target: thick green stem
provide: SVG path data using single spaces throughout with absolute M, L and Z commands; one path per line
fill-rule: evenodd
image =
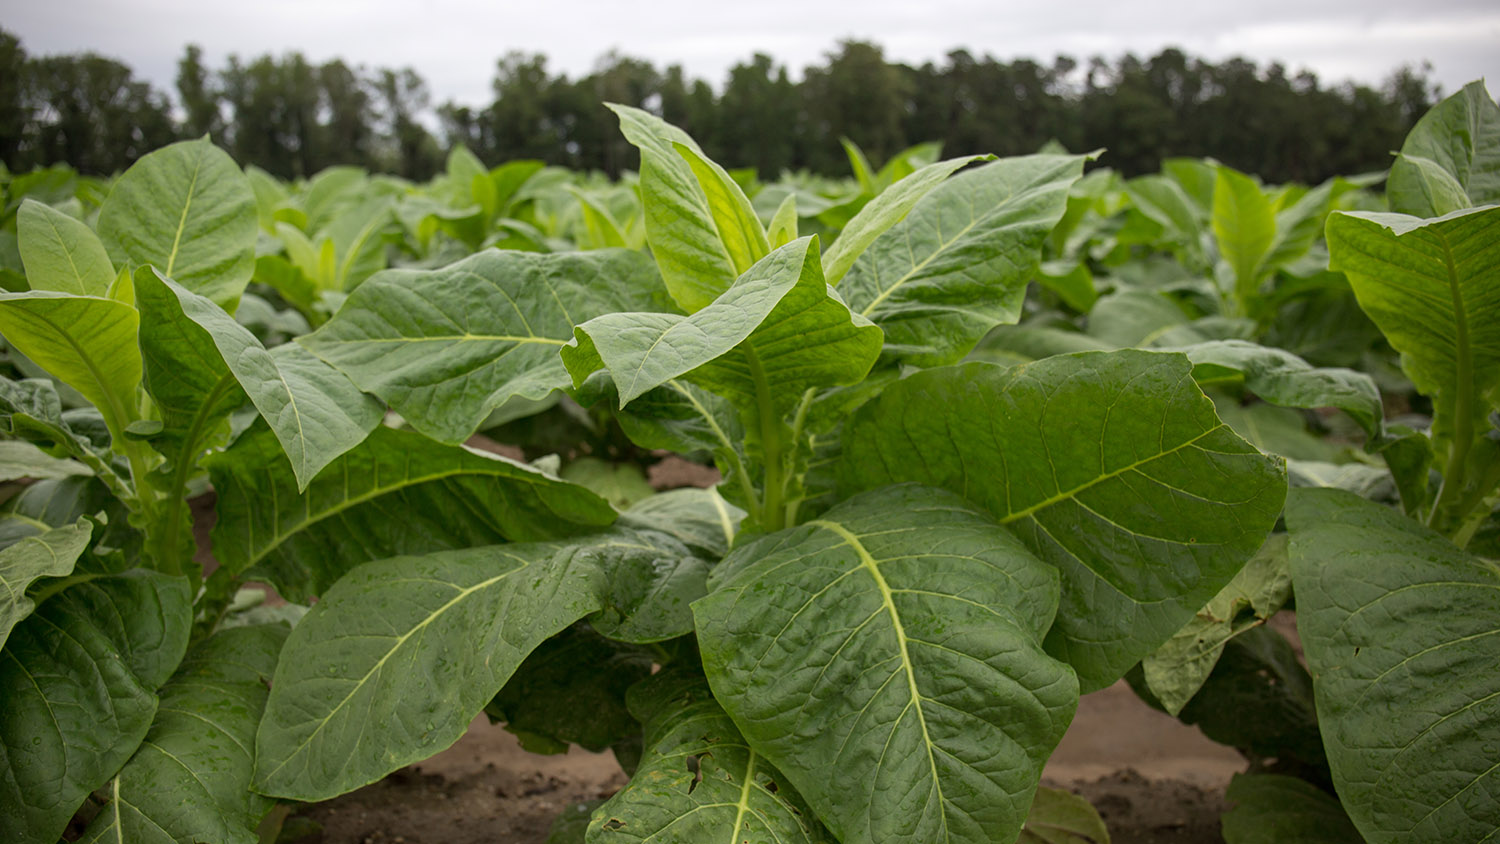
M 1473 353 L 1471 348 L 1465 307 L 1451 250 L 1444 250 L 1454 311 L 1455 341 L 1456 391 L 1454 399 L 1454 419 L 1452 443 L 1439 492 L 1427 519 L 1427 526 L 1436 528 L 1453 501 L 1462 494 L 1469 452 L 1475 436 L 1473 421 L 1476 411 L 1475 379 L 1473 369 Z
M 785 448 L 789 432 L 785 423 L 777 414 L 764 367 L 753 347 L 746 343 L 745 357 L 755 383 L 761 441 L 765 470 L 760 512 L 756 514 L 761 527 L 769 533 L 786 527 L 785 496 L 787 480 Z

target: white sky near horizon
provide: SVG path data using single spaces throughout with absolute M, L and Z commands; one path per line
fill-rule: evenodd
M 955 47 L 1007 61 L 1025 57 L 1049 65 L 1055 55 L 1116 57 L 1128 51 L 1144 58 L 1169 45 L 1214 61 L 1236 56 L 1315 71 L 1326 86 L 1349 80 L 1377 86 L 1402 64 L 1428 64 L 1446 94 L 1479 77 L 1500 78 L 1500 2 L 1488 0 L 1306 0 L 1107 2 L 1009 3 L 980 0 L 868 0 L 860 4 L 763 0 L 753 4 L 655 0 L 651 4 L 580 0 L 556 4 L 459 0 L 259 0 L 218 5 L 200 0 L 0 0 L 0 27 L 16 34 L 30 56 L 90 50 L 120 60 L 175 98 L 176 64 L 188 42 L 202 46 L 209 68 L 220 68 L 230 54 L 247 57 L 298 50 L 316 63 L 336 58 L 367 67 L 412 67 L 428 82 L 434 105 L 450 100 L 469 105 L 488 104 L 496 60 L 512 49 L 545 54 L 550 72 L 582 77 L 608 49 L 650 61 L 660 69 L 675 63 L 721 90 L 729 68 L 759 51 L 770 54 L 796 78 L 847 37 L 880 43 L 890 61 L 940 64 Z

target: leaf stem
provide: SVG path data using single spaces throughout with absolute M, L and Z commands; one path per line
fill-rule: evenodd
M 764 367 L 754 347 L 747 342 L 744 348 L 744 356 L 755 384 L 760 430 L 765 467 L 763 494 L 758 520 L 762 529 L 772 533 L 785 527 L 786 517 L 784 501 L 786 480 L 784 448 L 786 444 L 787 425 L 777 415 Z
M 1437 528 L 1444 513 L 1451 507 L 1454 500 L 1462 494 L 1469 452 L 1475 436 L 1473 421 L 1475 413 L 1475 381 L 1473 369 L 1473 353 L 1471 348 L 1465 307 L 1451 248 L 1445 241 L 1444 256 L 1454 311 L 1456 384 L 1453 435 L 1441 485 L 1427 520 L 1428 527 Z M 1463 514 L 1458 514 L 1460 522 Z

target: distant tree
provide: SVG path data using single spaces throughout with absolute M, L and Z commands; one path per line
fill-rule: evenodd
M 660 88 L 660 108 L 663 119 L 681 128 L 700 141 L 716 160 L 733 160 L 723 155 L 715 134 L 720 107 L 712 89 L 705 80 L 687 80 L 682 66 L 674 64 L 668 67 L 662 78 Z
M 870 42 L 845 40 L 828 57 L 828 65 L 807 67 L 802 85 L 802 106 L 807 117 L 802 150 L 802 160 L 816 170 L 833 173 L 848 171 L 839 142 L 840 137 L 848 137 L 859 143 L 873 159 L 883 160 L 908 145 L 903 129 L 904 106 L 908 100 L 905 77 L 896 67 L 886 62 L 881 47 Z
M 27 93 L 33 125 L 30 164 L 66 163 L 85 173 L 106 174 L 120 170 L 152 150 L 177 139 L 168 98 L 145 82 L 134 79 L 131 69 L 120 62 L 91 53 L 68 56 L 51 56 L 31 60 L 26 64 Z
M 383 69 L 379 71 L 376 87 L 384 117 L 385 131 L 382 145 L 386 148 L 385 169 L 415 180 L 429 180 L 442 166 L 442 154 L 432 136 L 416 117 L 430 106 L 430 96 L 425 82 L 411 67 L 397 70 Z
M 328 166 L 335 163 L 369 167 L 373 165 L 372 152 L 375 118 L 370 86 L 362 76 L 339 59 L 322 64 L 316 71 L 321 94 L 321 107 L 326 117 L 321 127 L 319 148 Z
M 545 56 L 512 51 L 498 60 L 492 84 L 494 100 L 482 116 L 483 132 L 476 138 L 471 131 L 464 142 L 473 152 L 492 166 L 506 160 L 521 158 L 555 160 L 559 140 L 551 105 L 555 86 L 559 83 L 548 74 Z
M 198 137 L 207 134 L 222 142 L 225 129 L 221 108 L 220 97 L 215 88 L 211 72 L 202 62 L 202 51 L 199 46 L 191 44 L 185 48 L 183 57 L 179 60 L 176 84 L 180 103 L 184 113 L 183 134 L 189 137 Z
M 19 154 L 30 117 L 30 110 L 26 102 L 24 85 L 27 77 L 27 56 L 18 37 L 0 28 L 0 160 L 13 166 L 19 162 Z
M 719 122 L 712 136 L 716 153 L 735 166 L 754 166 L 764 178 L 776 178 L 782 171 L 793 167 L 796 161 L 798 135 L 802 129 L 797 87 L 789 80 L 786 66 L 777 66 L 769 55 L 756 53 L 748 63 L 740 63 L 731 68 L 726 86 L 718 106 Z

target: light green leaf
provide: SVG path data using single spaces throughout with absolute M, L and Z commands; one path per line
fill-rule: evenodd
M 1163 175 L 1148 175 L 1126 181 L 1124 185 L 1125 193 L 1138 211 L 1164 227 L 1171 239 L 1182 247 L 1185 258 L 1191 265 L 1202 266 L 1205 262 L 1203 243 L 1206 222 L 1202 210 L 1187 193 L 1178 181 Z
M 142 844 L 174 844 L 181 841 L 210 841 L 225 844 L 257 844 L 256 827 L 273 802 L 249 790 L 253 761 L 251 750 L 277 657 L 290 628 L 275 624 L 223 630 L 193 647 L 174 676 L 161 690 L 156 718 L 137 752 L 104 789 L 107 800 L 80 840 L 86 844 L 127 841 Z
M 993 522 L 946 491 L 903 484 L 862 494 L 829 510 L 821 519 L 738 546 L 715 570 L 710 595 L 693 605 L 705 670 L 715 694 L 752 746 L 780 769 L 844 844 L 896 841 L 990 842 L 1016 839 L 1046 762 L 1077 706 L 1078 685 L 1071 669 L 1044 654 L 1040 641 L 1056 609 L 1058 574 Z
M 37 479 L 55 478 L 93 474 L 89 468 L 71 459 L 53 457 L 28 441 L 2 440 L 0 444 L 0 483 L 26 478 Z
M 738 185 L 721 166 L 705 157 L 699 150 L 681 143 L 672 143 L 673 149 L 687 161 L 706 199 L 718 235 L 725 248 L 737 275 L 741 275 L 768 253 L 770 249 L 766 234 L 748 199 Z
M 948 488 L 985 507 L 1039 556 L 1062 570 L 1064 603 L 1047 641 L 1048 652 L 1074 665 L 1086 692 L 1107 686 L 1187 623 L 1262 544 L 1281 509 L 1286 484 L 1282 461 L 1262 455 L 1223 424 L 1190 376 L 1191 363 L 1182 355 L 1128 350 L 1065 355 L 1011 368 L 975 363 L 917 373 L 892 386 L 858 413 L 845 434 L 840 486 L 847 492 L 905 480 Z
M 498 407 L 514 396 L 538 400 L 570 383 L 557 351 L 572 338 L 575 325 L 600 314 L 654 309 L 666 300 L 649 257 L 625 250 L 598 250 L 585 253 L 544 254 L 486 251 L 436 271 L 395 270 L 378 273 L 356 288 L 337 315 L 319 330 L 298 340 L 301 345 L 343 372 L 363 390 L 380 397 L 416 429 L 442 442 L 461 443 Z
M 252 334 L 219 306 L 147 268 L 137 274 L 136 287 L 146 310 L 148 298 L 161 315 L 177 325 L 181 337 L 160 349 L 159 355 L 177 357 L 208 354 L 211 347 L 269 425 L 286 453 L 300 491 L 326 466 L 362 441 L 383 415 L 378 403 L 358 390 L 346 377 L 292 343 L 269 353 Z M 203 379 L 193 389 L 206 388 L 204 403 L 215 408 L 205 419 L 230 407 L 230 391 L 214 363 L 199 364 Z
M 618 509 L 623 510 L 638 501 L 654 494 L 654 490 L 647 480 L 644 470 L 634 463 L 613 463 L 594 457 L 581 457 L 568 463 L 559 474 L 562 479 L 584 486 L 597 494 Z
M 137 343 L 139 316 L 135 308 L 118 301 L 45 291 L 35 291 L 22 294 L 0 294 L 0 332 L 11 345 L 69 386 L 73 387 L 101 411 L 115 437 L 138 416 L 137 396 L 142 377 L 141 355 Z
M 258 221 L 255 196 L 248 180 L 231 158 L 205 138 L 173 144 L 142 157 L 118 179 L 100 210 L 98 225 L 99 235 L 117 265 L 135 268 L 148 264 L 194 293 L 204 296 L 232 313 L 254 269 Z
M 1224 797 L 1234 806 L 1222 816 L 1222 833 L 1226 844 L 1365 844 L 1335 797 L 1307 781 L 1288 776 L 1265 774 L 1235 774 Z
M 798 215 L 795 193 L 788 193 L 776 210 L 767 227 L 768 244 L 770 249 L 777 249 L 798 238 Z
M 1500 207 L 1459 212 L 1433 220 L 1383 213 L 1334 213 L 1326 225 L 1332 269 L 1346 273 L 1361 307 L 1402 356 L 1402 367 L 1420 392 L 1435 399 L 1434 433 L 1440 438 L 1451 436 L 1466 424 L 1471 437 L 1490 406 L 1500 405 L 1500 285 L 1494 281 L 1500 269 Z
M 1369 844 L 1493 840 L 1500 827 L 1500 769 L 1491 750 L 1500 740 L 1500 681 L 1492 667 L 1500 662 L 1500 572 L 1494 563 L 1465 553 L 1442 537 L 1389 508 L 1337 490 L 1294 490 L 1288 497 L 1287 514 L 1300 634 L 1314 679 L 1318 717 L 1336 787 L 1346 810 Z
M 1291 579 L 1285 534 L 1277 534 L 1268 539 L 1266 543 L 1218 594 L 1213 598 L 1181 629 L 1159 648 L 1142 661 L 1146 682 L 1169 715 L 1177 716 L 1208 679 L 1229 640 L 1263 623 L 1281 609 L 1291 594 Z
M 1235 297 L 1243 305 L 1258 292 L 1265 260 L 1276 236 L 1276 218 L 1270 200 L 1255 179 L 1228 167 L 1220 166 L 1217 173 L 1213 202 L 1212 227 L 1221 255 L 1230 265 L 1233 276 Z
M 676 150 L 677 143 L 699 154 L 701 150 L 688 134 L 643 110 L 616 104 L 607 104 L 620 119 L 620 128 L 626 139 L 640 150 L 641 160 L 639 186 L 644 209 L 647 240 L 667 290 L 682 309 L 690 314 L 713 302 L 740 275 L 714 221 L 713 211 L 689 163 Z
M 92 523 L 81 518 L 76 524 L 50 530 L 21 540 L 0 550 L 0 646 L 4 645 L 15 625 L 31 614 L 35 607 L 34 602 L 24 593 L 35 580 L 44 577 L 61 577 L 70 574 L 78 558 L 88 546 L 92 531 Z
M 102 242 L 85 223 L 32 199 L 24 199 L 16 215 L 20 253 L 26 269 L 27 280 L 32 290 L 48 290 L 83 296 L 105 296 L 115 279 L 115 272 Z
M 931 190 L 914 196 L 901 210 L 904 219 L 858 254 L 840 288 L 853 311 L 879 325 L 886 332 L 885 356 L 924 366 L 952 363 L 968 352 L 993 326 L 1017 321 L 1025 290 L 1040 262 L 1040 249 L 1065 210 L 1068 188 L 1080 177 L 1086 156 L 1039 155 L 1000 160 L 960 175 Z M 909 191 L 904 187 L 946 163 L 923 168 L 874 200 L 839 238 L 823 265 L 834 268 L 833 254 L 855 234 L 854 225 L 892 196 Z
M 1098 813 L 1087 799 L 1073 793 L 1049 787 L 1040 787 L 1037 792 L 1017 844 L 1109 844 L 1110 838 L 1108 830 Z
M 852 314 L 824 282 L 813 238 L 802 238 L 768 255 L 711 304 L 688 317 L 649 313 L 617 313 L 598 317 L 577 327 L 574 342 L 562 350 L 562 357 L 577 386 L 597 369 L 606 368 L 619 391 L 621 407 L 650 390 L 681 377 L 730 400 L 743 410 L 763 405 L 785 413 L 809 387 L 851 383 L 864 376 L 879 350 L 880 330 Z
M 56 842 L 75 811 L 93 791 L 105 785 L 135 751 L 146 734 L 157 708 L 156 690 L 171 675 L 187 648 L 191 617 L 187 579 L 138 570 L 125 575 L 97 578 L 75 585 L 41 603 L 36 611 L 13 629 L 0 658 L 0 780 L 0 837 L 7 841 Z
M 590 844 L 803 844 L 830 844 L 834 842 L 784 776 L 769 761 L 748 744 L 700 678 L 668 670 L 631 689 L 628 698 L 632 712 L 646 724 L 645 752 L 639 767 L 625 787 L 595 811 L 585 840 Z
M 1387 186 L 1387 196 L 1393 211 L 1420 217 L 1436 217 L 1477 205 L 1500 203 L 1500 110 L 1481 80 L 1472 82 L 1431 109 L 1417 123 L 1408 135 L 1390 173 Z
M 1204 387 L 1227 376 L 1243 378 L 1244 387 L 1265 401 L 1284 407 L 1310 409 L 1334 407 L 1344 411 L 1363 429 L 1370 441 L 1379 440 L 1383 431 L 1383 407 L 1378 389 L 1371 376 L 1345 368 L 1316 368 L 1289 352 L 1240 340 L 1224 340 L 1185 346 L 1174 349 L 1187 355 L 1194 365 L 1194 378 Z
M 386 557 L 516 540 L 549 539 L 613 522 L 616 513 L 606 502 L 584 488 L 555 479 L 529 466 L 485 453 L 439 444 L 413 432 L 377 427 L 362 444 L 338 458 L 301 493 L 287 473 L 278 443 L 260 422 L 226 451 L 204 460 L 218 495 L 218 521 L 213 532 L 214 555 L 227 570 L 237 574 L 249 570 L 272 583 L 290 600 L 299 601 L 320 594 L 355 564 Z
M 870 201 L 846 224 L 823 258 L 824 271 L 830 285 L 837 285 L 858 259 L 875 241 L 907 216 L 916 204 L 956 171 L 974 162 L 994 160 L 992 155 L 970 155 L 929 164 L 897 182 Z
M 268 795 L 307 801 L 329 798 L 366 784 L 408 763 L 420 761 L 454 743 L 530 652 L 552 635 L 600 607 L 602 571 L 567 546 L 555 543 L 523 543 L 440 552 L 422 557 L 398 557 L 361 566 L 337 582 L 298 624 L 283 650 L 256 743 L 255 790 Z

